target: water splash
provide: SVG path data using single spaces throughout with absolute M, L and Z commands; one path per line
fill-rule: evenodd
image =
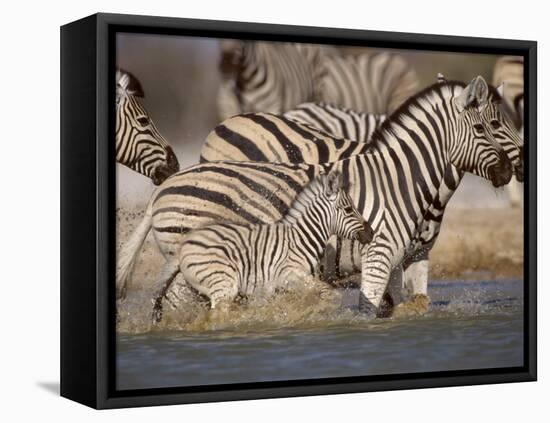
M 358 326 L 371 330 L 384 329 L 408 320 L 419 319 L 451 319 L 467 316 L 478 316 L 508 313 L 515 313 L 522 308 L 522 290 L 523 284 L 519 281 L 504 281 L 470 282 L 456 281 L 434 282 L 430 285 L 432 300 L 427 314 L 420 316 L 406 313 L 387 319 L 369 319 L 357 310 L 358 293 L 356 289 L 341 290 L 327 289 L 327 285 L 312 278 L 291 291 L 279 293 L 270 297 L 259 296 L 247 301 L 234 304 L 226 311 L 210 310 L 207 301 L 203 299 L 191 301 L 176 309 L 171 308 L 169 301 L 165 300 L 163 320 L 158 324 L 153 325 L 151 321 L 152 303 L 152 294 L 145 289 L 132 292 L 124 302 L 119 304 L 117 329 L 119 333 L 135 334 L 148 332 L 181 331 L 196 333 L 212 331 L 254 332 L 288 328 L 306 329 L 344 326 L 351 327 Z

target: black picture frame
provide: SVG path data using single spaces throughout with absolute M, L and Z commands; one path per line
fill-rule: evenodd
M 536 164 L 537 44 L 533 41 L 526 41 L 293 26 L 110 14 L 96 14 L 61 27 L 61 395 L 94 408 L 111 408 L 344 393 L 529 381 L 537 378 L 536 309 L 537 282 L 536 253 L 537 222 L 536 209 Z M 114 383 L 115 357 L 115 230 L 114 89 L 115 55 L 114 40 L 117 32 L 204 36 L 208 37 L 294 41 L 436 51 L 503 54 L 523 56 L 525 61 L 525 89 L 528 101 L 525 106 L 525 128 L 527 171 L 525 176 L 524 239 L 525 274 L 524 363 L 523 367 L 289 381 L 123 391 L 116 391 Z

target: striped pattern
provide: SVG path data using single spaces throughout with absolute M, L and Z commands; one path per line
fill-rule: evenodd
M 144 97 L 144 92 L 138 80 L 130 73 L 119 68 L 116 73 L 116 161 L 152 179 L 154 185 L 159 185 L 169 176 L 179 170 L 178 160 L 167 142 L 158 130 L 143 106 L 138 102 L 138 97 Z
M 496 86 L 503 84 L 503 98 L 512 119 L 518 130 L 523 126 L 524 116 L 523 117 L 524 101 L 524 62 L 523 57 L 515 56 L 503 56 L 497 60 L 494 68 L 493 83 Z
M 218 96 L 218 112 L 221 120 L 239 114 L 251 112 L 261 112 L 281 114 L 305 102 L 325 102 L 365 112 L 380 114 L 390 113 L 419 89 L 419 82 L 416 74 L 402 57 L 387 53 L 364 53 L 356 56 L 350 55 L 340 56 L 340 51 L 334 48 L 319 45 L 287 43 L 240 41 L 223 41 L 220 68 L 222 81 Z
M 362 276 L 361 289 L 364 309 L 375 311 L 385 291 L 392 269 L 424 248 L 434 237 L 422 232 L 426 221 L 431 219 L 430 210 L 437 200 L 450 168 L 462 172 L 468 171 L 491 180 L 496 187 L 508 183 L 512 173 L 511 163 L 484 123 L 481 112 L 490 105 L 492 99 L 485 81 L 479 76 L 466 87 L 456 83 L 436 84 L 417 94 L 386 120 L 373 136 L 370 148 L 366 153 L 327 165 L 224 162 L 198 164 L 167 180 L 154 194 L 144 219 L 121 254 L 117 274 L 117 284 L 124 285 L 142 240 L 152 227 L 159 247 L 166 258 L 176 255 L 182 238 L 189 230 L 214 222 L 227 221 L 246 224 L 275 222 L 287 214 L 290 205 L 302 188 L 323 171 L 338 171 L 342 174 L 352 201 L 375 232 L 373 242 L 362 250 L 361 261 Z
M 222 81 L 218 96 L 218 111 L 221 120 L 242 113 L 260 111 L 270 113 L 279 113 L 292 108 L 299 104 L 316 98 L 315 87 L 315 81 L 320 78 L 320 59 L 333 50 L 329 47 L 279 42 L 251 42 L 228 40 L 221 43 L 221 51 L 220 72 L 222 76 Z
M 356 110 L 377 114 L 390 114 L 420 89 L 418 79 L 415 72 L 401 56 L 388 53 L 375 53 L 341 57 L 335 56 L 327 57 L 324 61 L 324 73 L 319 83 L 320 101 Z
M 523 57 L 509 56 L 504 56 L 497 60 L 494 70 L 493 81 L 494 85 L 500 85 L 504 102 L 508 116 L 512 119 L 516 128 L 522 137 L 524 132 L 524 62 Z M 509 195 L 510 201 L 512 207 L 523 207 L 523 186 L 518 182 L 523 182 L 523 167 L 521 171 L 516 173 L 516 180 L 511 182 L 507 187 L 507 191 Z
M 266 113 L 252 113 L 236 116 L 226 120 L 216 127 L 207 137 L 201 151 L 200 162 L 224 161 L 228 160 L 237 161 L 248 161 L 294 163 L 323 163 L 336 161 L 354 155 L 364 153 L 367 148 L 366 144 L 335 137 L 334 134 L 328 134 L 310 125 L 297 122 L 293 119 Z M 374 132 L 373 122 L 380 119 L 366 115 L 367 119 L 360 121 L 352 121 L 358 125 L 354 133 Z M 325 126 L 335 126 L 347 122 L 335 117 L 331 122 L 325 121 Z
M 343 190 L 341 174 L 332 173 L 312 180 L 294 200 L 284 219 L 274 224 L 243 225 L 228 223 L 208 225 L 191 231 L 183 240 L 180 252 L 176 259 L 167 261 L 166 267 L 174 270 L 166 270 L 161 274 L 170 276 L 168 280 L 161 280 L 154 308 L 154 321 L 160 321 L 162 313 L 162 299 L 177 274 L 181 272 L 186 283 L 199 293 L 208 297 L 212 308 L 229 305 L 237 296 L 248 297 L 259 293 L 269 295 L 279 288 L 291 289 L 294 284 L 303 283 L 305 278 L 314 274 L 329 237 L 334 234 L 347 239 L 354 239 L 364 245 L 372 236 L 372 231 L 355 208 L 348 194 Z
M 292 110 L 286 112 L 282 115 L 286 118 L 322 131 L 330 135 L 335 138 L 342 138 L 358 142 L 368 143 L 369 142 L 375 130 L 385 119 L 385 115 L 381 115 L 361 112 L 324 103 L 304 103 Z

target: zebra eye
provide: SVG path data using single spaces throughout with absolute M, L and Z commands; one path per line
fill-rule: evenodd
M 348 214 L 353 212 L 353 208 L 351 206 L 347 206 L 345 207 L 344 208 L 344 212 L 347 213 L 348 213 Z
M 497 120 L 492 120 L 490 124 L 491 124 L 492 128 L 496 130 L 497 129 L 498 129 L 502 126 L 500 122 Z
M 484 130 L 484 128 L 482 124 L 475 124 L 474 126 L 473 124 L 474 131 L 478 134 L 483 134 Z
M 149 123 L 149 119 L 146 117 L 145 116 L 137 118 L 137 122 L 142 126 L 147 126 Z

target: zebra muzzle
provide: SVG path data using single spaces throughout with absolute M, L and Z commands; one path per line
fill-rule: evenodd
M 500 187 L 509 183 L 512 177 L 514 169 L 510 161 L 503 151 L 500 154 L 499 161 L 496 165 L 492 166 L 489 170 L 489 177 L 494 187 Z
M 520 153 L 520 160 L 519 164 L 515 165 L 514 168 L 514 174 L 518 182 L 523 182 L 524 180 L 524 158 L 523 147 L 519 147 Z
M 177 158 L 173 151 L 170 147 L 166 147 L 167 152 L 166 163 L 156 167 L 151 178 L 155 185 L 159 185 L 165 181 L 168 177 L 175 173 L 179 171 L 179 163 Z

